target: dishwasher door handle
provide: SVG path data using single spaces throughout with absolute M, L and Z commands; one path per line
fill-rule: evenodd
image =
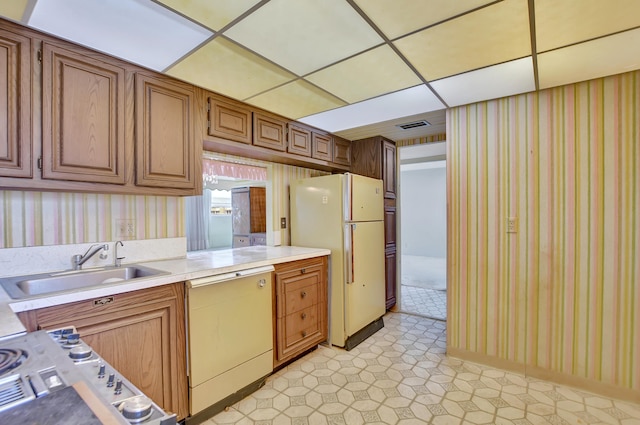
M 266 266 L 247 269 L 234 272 L 219 274 L 197 279 L 187 280 L 187 288 L 195 288 L 209 285 L 236 279 L 264 273 L 270 273 L 274 271 L 274 267 L 270 265 L 271 266 Z

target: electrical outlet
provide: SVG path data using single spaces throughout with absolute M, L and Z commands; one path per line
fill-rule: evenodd
M 507 220 L 507 233 L 517 233 L 518 229 L 518 221 L 517 217 L 508 217 Z
M 128 239 L 133 239 L 136 233 L 135 226 L 135 220 L 129 219 L 117 219 L 116 224 L 117 238 Z
M 280 224 L 281 228 L 282 229 L 286 229 L 287 223 L 286 224 L 286 220 L 287 222 L 286 217 L 282 217 L 281 220 Z

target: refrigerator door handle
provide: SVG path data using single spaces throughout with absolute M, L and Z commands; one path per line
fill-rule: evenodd
M 353 283 L 355 278 L 354 275 L 354 267 L 353 244 L 353 232 L 355 228 L 356 224 L 355 223 L 345 224 L 345 262 L 347 275 L 346 278 L 346 283 L 349 284 Z

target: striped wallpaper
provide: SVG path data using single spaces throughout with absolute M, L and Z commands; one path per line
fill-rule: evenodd
M 396 141 L 396 147 L 409 146 L 430 143 L 435 142 L 446 141 L 446 134 L 434 134 L 436 135 L 431 135 L 419 138 L 411 139 L 400 140 Z
M 116 229 L 116 220 L 121 219 L 134 220 L 136 231 L 135 237 L 129 239 L 151 239 L 180 237 L 185 236 L 184 219 L 184 208 L 182 198 L 177 197 L 89 194 L 73 193 L 14 191 L 0 191 L 0 248 L 7 248 L 84 243 L 121 240 Z
M 451 353 L 470 353 L 514 364 L 540 375 L 557 376 L 572 382 L 591 382 L 621 391 L 622 396 L 640 400 L 640 71 L 451 109 L 447 114 L 448 200 L 449 206 L 448 253 L 449 296 L 448 345 Z M 517 217 L 518 233 L 507 233 L 507 217 Z

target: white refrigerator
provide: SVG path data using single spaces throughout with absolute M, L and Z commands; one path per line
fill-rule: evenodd
M 346 173 L 294 180 L 290 186 L 291 218 L 291 244 L 295 246 L 327 248 L 331 250 L 329 318 L 329 335 L 331 344 L 350 349 L 383 326 L 382 317 L 386 312 L 385 299 L 384 215 L 382 181 L 354 174 Z

